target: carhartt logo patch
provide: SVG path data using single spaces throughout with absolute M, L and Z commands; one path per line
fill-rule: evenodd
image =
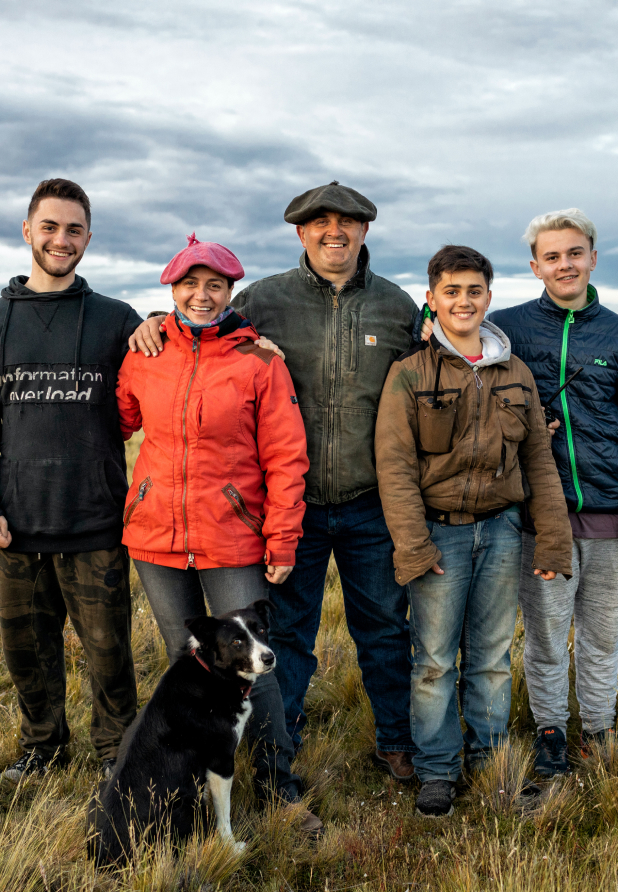
M 365 345 L 368 346 L 376 346 L 377 344 L 377 336 L 371 335 L 365 335 Z
M 607 366 L 607 361 L 598 358 L 594 360 L 594 364 L 601 366 Z

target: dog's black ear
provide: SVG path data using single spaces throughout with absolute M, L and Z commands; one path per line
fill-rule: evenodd
M 202 615 L 185 620 L 185 627 L 190 631 L 193 636 L 203 643 L 206 643 L 214 634 L 219 622 L 215 617 Z
M 268 629 L 269 623 L 269 610 L 273 610 L 276 609 L 275 605 L 269 600 L 265 598 L 254 601 L 248 608 L 255 611 Z

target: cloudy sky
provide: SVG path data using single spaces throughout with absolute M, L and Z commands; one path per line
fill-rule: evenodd
M 403 285 L 416 299 L 423 295 L 427 258 L 445 242 L 467 243 L 490 255 L 498 273 L 493 296 L 500 306 L 539 295 L 520 236 L 532 215 L 578 205 L 596 222 L 600 233 L 598 270 L 593 279 L 607 304 L 618 311 L 618 217 L 616 213 L 618 5 L 600 0 L 422 0 L 185 0 L 181 3 L 85 0 L 69 7 L 54 0 L 3 0 L 0 115 L 0 280 L 29 271 L 29 254 L 21 239 L 21 224 L 30 194 L 41 179 L 58 175 L 77 180 L 87 191 L 93 204 L 93 241 L 80 270 L 96 290 L 131 301 L 141 312 L 169 305 L 168 291 L 157 283 L 162 268 L 194 229 L 199 239 L 223 242 L 241 258 L 249 281 L 295 266 L 300 251 L 294 228 L 283 222 L 283 210 L 294 195 L 336 178 L 368 195 L 380 211 L 368 237 L 373 269 Z

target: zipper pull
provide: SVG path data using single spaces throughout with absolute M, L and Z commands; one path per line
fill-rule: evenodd
M 192 352 L 196 352 L 197 349 L 198 339 L 194 337 L 193 339 Z
M 482 388 L 483 384 L 481 379 L 478 373 L 477 367 L 473 367 L 474 374 L 476 385 L 479 390 Z
M 567 321 L 569 325 L 574 323 L 574 311 L 569 309 L 568 313 L 568 317 Z
M 147 485 L 147 481 L 144 481 L 140 486 L 138 491 L 139 495 L 138 497 L 139 501 L 143 501 L 145 494 Z
M 332 292 L 333 309 L 335 309 L 335 310 L 339 308 L 338 295 L 337 293 L 334 285 L 331 285 L 330 288 Z
M 193 553 L 189 553 L 188 556 L 188 566 L 187 568 L 191 567 L 195 568 L 195 558 Z

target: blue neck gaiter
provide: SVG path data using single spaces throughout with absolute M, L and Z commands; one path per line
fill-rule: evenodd
M 233 312 L 233 308 L 231 306 L 227 306 L 225 310 L 220 314 L 211 322 L 200 324 L 196 324 L 188 318 L 176 307 L 175 309 L 175 313 L 180 322 L 187 326 L 190 330 L 193 337 L 199 337 L 202 331 L 217 326 Z

